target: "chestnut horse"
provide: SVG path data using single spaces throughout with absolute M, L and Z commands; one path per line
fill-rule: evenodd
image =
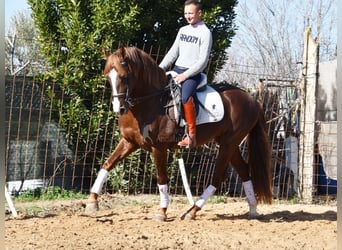
M 119 123 L 121 138 L 114 151 L 104 163 L 91 189 L 86 208 L 86 212 L 98 210 L 98 203 L 97 199 L 110 170 L 114 168 L 120 161 L 139 148 L 145 149 L 151 152 L 157 169 L 157 183 L 160 195 L 160 210 L 156 217 L 163 221 L 167 218 L 166 212 L 169 202 L 167 168 L 167 150 L 171 148 L 177 148 L 176 134 L 179 129 L 177 122 L 169 115 L 173 112 L 167 112 L 165 106 L 167 106 L 164 96 L 168 94 L 167 86 L 169 82 L 167 75 L 147 53 L 134 47 L 121 47 L 114 54 L 104 53 L 107 59 L 104 71 L 105 76 L 111 82 L 114 112 L 120 112 Z M 222 121 L 197 125 L 196 146 L 202 145 L 214 139 L 219 146 L 219 152 L 217 158 L 212 182 L 189 210 L 185 212 L 181 218 L 195 219 L 197 213 L 214 193 L 224 179 L 230 162 L 241 178 L 249 207 L 249 216 L 254 218 L 258 215 L 256 208 L 258 202 L 272 203 L 270 157 L 270 149 L 263 110 L 258 102 L 248 93 L 238 88 L 217 88 L 216 85 L 210 85 L 220 93 L 224 108 L 224 115 Z M 246 136 L 248 148 L 248 157 L 246 162 L 242 157 L 238 146 Z

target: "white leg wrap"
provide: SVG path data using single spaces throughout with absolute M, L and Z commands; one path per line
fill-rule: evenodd
M 101 194 L 99 193 L 102 191 L 103 185 L 107 178 L 109 172 L 106 170 L 102 168 L 101 168 L 96 179 L 94 184 L 91 190 L 91 193 Z
M 168 186 L 167 184 L 161 185 L 157 184 L 158 186 L 159 191 L 160 195 L 160 208 L 167 208 L 169 203 Z
M 202 208 L 208 199 L 212 196 L 213 196 L 216 190 L 215 186 L 209 185 L 199 198 L 195 203 L 196 206 Z
M 247 200 L 250 206 L 256 206 L 257 204 L 257 203 L 254 192 L 253 184 L 252 183 L 250 179 L 249 181 L 243 182 L 243 185 Z

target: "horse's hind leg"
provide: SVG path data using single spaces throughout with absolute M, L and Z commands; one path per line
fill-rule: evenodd
M 87 203 L 85 211 L 88 212 L 92 212 L 98 210 L 98 204 L 97 200 L 98 196 L 102 190 L 104 184 L 107 178 L 109 171 L 115 167 L 119 161 L 123 160 L 126 157 L 131 153 L 137 149 L 136 145 L 129 142 L 126 139 L 122 138 L 113 152 L 110 156 L 105 162 L 100 170 L 94 183 L 91 189 L 89 197 Z
M 234 151 L 234 153 L 231 160 L 231 163 L 241 178 L 243 182 L 243 186 L 248 204 L 249 204 L 249 216 L 250 218 L 254 218 L 258 216 L 258 214 L 256 210 L 257 205 L 257 201 L 255 195 L 253 186 L 252 182 L 250 178 L 249 170 L 249 166 L 248 165 L 242 157 L 239 148 L 237 147 Z
M 216 190 L 220 185 L 226 175 L 225 173 L 227 169 L 231 157 L 233 153 L 229 148 L 229 145 L 221 145 L 220 148 L 219 154 L 216 161 L 216 164 L 214 172 L 212 184 L 209 185 L 204 192 L 200 195 L 199 199 L 195 202 L 194 206 L 181 216 L 181 219 L 187 218 L 190 219 L 195 219 L 196 215 L 196 214 L 205 204 L 208 199 L 213 196 Z

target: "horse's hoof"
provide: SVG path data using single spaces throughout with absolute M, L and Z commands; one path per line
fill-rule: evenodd
M 194 216 L 189 213 L 187 213 L 184 217 L 185 220 L 195 220 L 195 216 Z
M 256 219 L 261 215 L 257 212 L 256 207 L 256 206 L 250 206 L 250 210 L 248 214 L 248 219 Z
M 180 219 L 183 220 L 195 220 L 195 216 L 191 215 L 188 211 L 186 212 L 180 216 Z
M 92 203 L 87 203 L 85 209 L 85 213 L 92 213 L 98 211 L 99 211 L 99 209 L 98 202 L 94 202 Z
M 189 220 L 194 220 L 195 218 L 195 214 L 194 216 L 190 213 L 192 209 L 193 209 L 197 206 L 194 205 L 193 206 L 180 216 L 181 221 L 182 220 L 186 219 Z M 197 212 L 199 210 L 198 208 Z
M 255 212 L 249 212 L 248 217 L 248 219 L 256 219 L 261 216 L 260 215 L 258 212 L 254 211 Z
M 166 221 L 167 217 L 166 215 L 158 214 L 156 214 L 153 218 L 154 220 L 163 222 Z

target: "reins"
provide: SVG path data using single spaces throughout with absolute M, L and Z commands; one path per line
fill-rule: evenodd
M 126 93 L 120 93 L 112 96 L 118 98 L 120 97 L 125 98 L 125 102 L 131 107 L 133 107 L 138 104 L 143 102 L 152 97 L 158 96 L 170 90 L 170 84 L 169 84 L 162 89 L 145 96 L 133 98 L 128 95 L 129 90 L 127 89 Z

